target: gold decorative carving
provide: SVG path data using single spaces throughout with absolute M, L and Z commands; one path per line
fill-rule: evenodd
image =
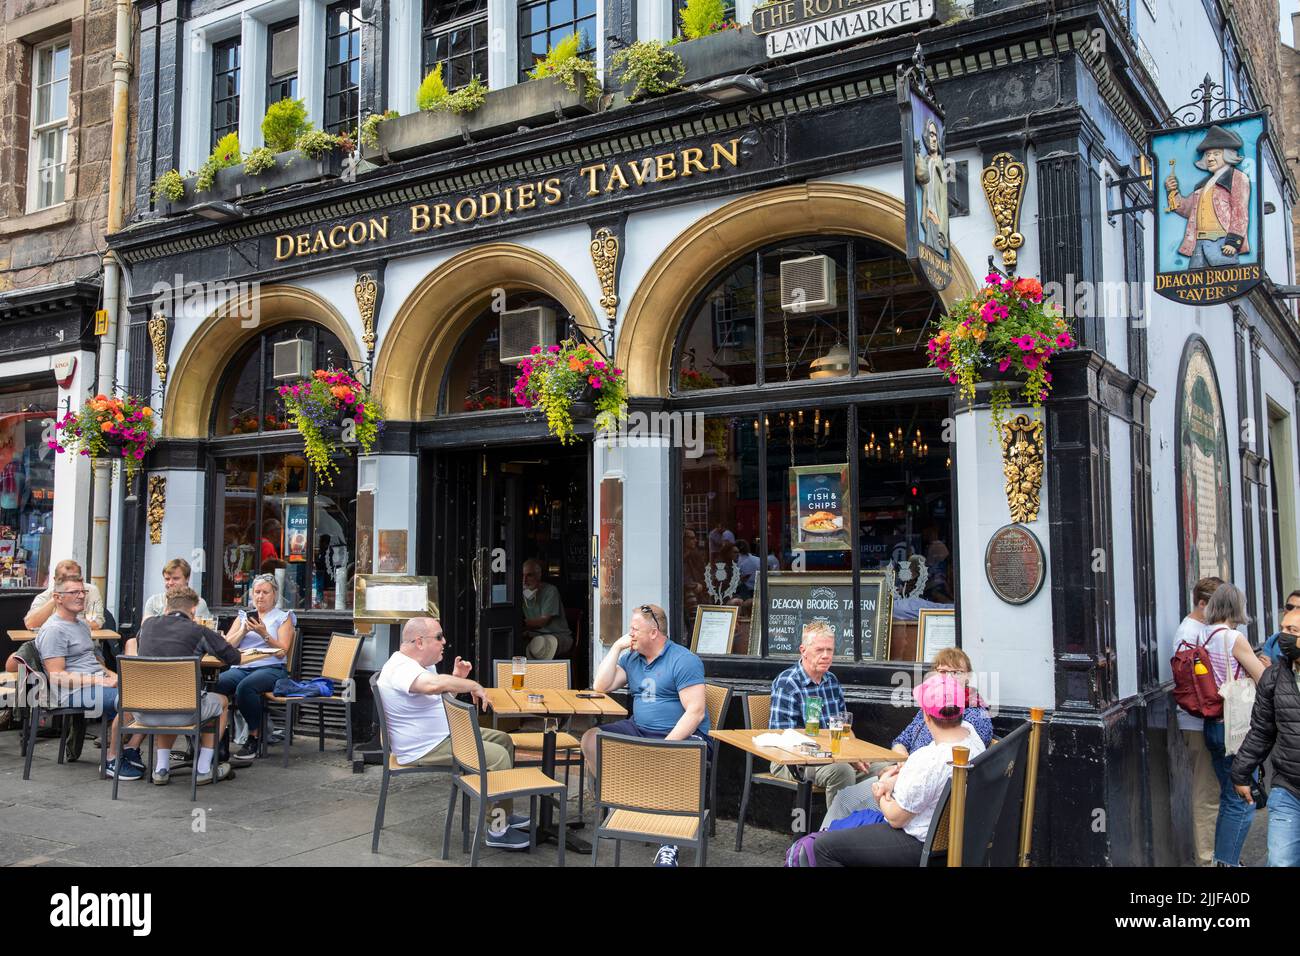
M 1017 263 L 1017 250 L 1024 244 L 1024 235 L 1019 231 L 1020 217 L 1027 167 L 1023 162 L 1016 161 L 1010 153 L 1003 152 L 994 156 L 990 165 L 982 171 L 981 180 L 987 201 L 995 221 L 997 232 L 993 239 L 993 246 L 1001 253 L 1004 266 L 1013 270 Z
M 165 314 L 157 313 L 149 319 L 147 329 L 151 342 L 155 359 L 154 370 L 159 376 L 161 382 L 166 383 L 168 367 L 166 363 L 167 347 L 167 320 Z
M 590 244 L 590 251 L 602 293 L 600 304 L 604 309 L 611 326 L 616 318 L 618 299 L 616 292 L 617 263 L 620 251 L 619 240 L 609 228 L 603 227 L 597 231 Z
M 1037 521 L 1044 464 L 1043 423 L 1032 419 L 1024 414 L 1019 414 L 1003 424 L 1001 441 L 1006 494 L 1011 520 L 1020 523 L 1031 523 Z
M 367 273 L 360 274 L 354 287 L 354 292 L 363 327 L 363 342 L 368 353 L 373 353 L 376 341 L 375 324 L 375 310 L 378 294 L 378 288 L 374 275 Z
M 166 477 L 159 475 L 150 475 L 148 485 L 148 498 L 147 515 L 149 527 L 150 540 L 152 544 L 162 544 L 162 525 L 165 509 Z

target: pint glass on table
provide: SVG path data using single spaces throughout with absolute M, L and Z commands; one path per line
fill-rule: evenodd
M 512 657 L 512 668 L 511 685 L 513 690 L 519 690 L 523 689 L 525 681 L 526 664 L 527 662 L 525 657 Z

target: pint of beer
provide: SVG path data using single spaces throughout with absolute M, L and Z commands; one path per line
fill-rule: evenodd
M 513 690 L 520 690 L 524 688 L 527 659 L 524 657 L 512 657 L 512 681 L 511 685 Z

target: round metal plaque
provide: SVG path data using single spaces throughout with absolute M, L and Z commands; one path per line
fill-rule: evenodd
M 1041 544 L 1032 531 L 1022 525 L 1010 524 L 999 529 L 990 539 L 985 556 L 986 577 L 995 594 L 1005 602 L 1016 605 L 1027 603 L 1039 592 L 1045 577 L 1045 560 Z

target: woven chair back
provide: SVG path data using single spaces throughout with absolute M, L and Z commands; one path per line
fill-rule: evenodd
M 699 814 L 702 810 L 702 779 L 704 765 L 699 748 L 690 747 L 667 747 L 658 741 L 601 734 L 596 737 L 600 754 L 599 801 L 627 808 L 682 814 Z
M 333 634 L 327 649 L 320 676 L 338 682 L 347 681 L 353 677 L 363 638 L 354 635 L 340 634 Z
M 747 696 L 748 706 L 748 729 L 769 729 L 770 723 L 771 701 L 771 695 L 752 695 Z
M 524 688 L 537 690 L 570 688 L 570 662 L 566 660 L 558 661 L 530 661 L 526 665 L 524 680 Z M 496 686 L 500 688 L 510 688 L 512 681 L 512 662 L 508 660 L 495 660 L 494 665 Z
M 199 672 L 197 658 L 157 659 L 124 656 L 118 658 L 119 692 L 120 710 L 132 712 L 195 712 L 199 705 Z
M 453 756 L 458 763 L 474 772 L 481 770 L 478 754 L 479 746 L 476 737 L 479 726 L 471 709 L 460 704 L 447 694 L 443 699 L 451 737 Z
M 706 685 L 706 706 L 709 717 L 711 730 L 721 729 L 726 716 L 725 712 L 730 694 L 730 688 L 714 685 Z

